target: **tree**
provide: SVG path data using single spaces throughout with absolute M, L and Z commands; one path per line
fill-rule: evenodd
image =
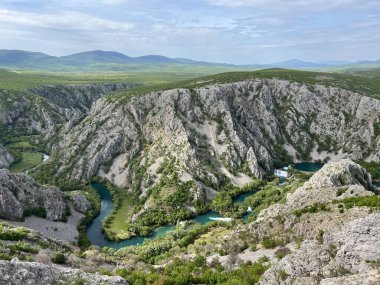
M 222 191 L 223 192 L 218 192 L 214 198 L 211 205 L 213 210 L 219 213 L 225 213 L 231 210 L 233 206 L 233 201 L 230 195 L 226 192 Z

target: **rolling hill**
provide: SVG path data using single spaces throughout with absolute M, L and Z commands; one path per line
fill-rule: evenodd
M 240 71 L 253 70 L 267 68 L 283 68 L 313 70 L 334 70 L 361 69 L 368 69 L 380 67 L 380 61 L 363 61 L 351 63 L 338 61 L 332 62 L 317 63 L 296 59 L 266 64 L 259 64 L 237 65 L 221 63 L 215 63 L 182 58 L 172 58 L 159 55 L 147 55 L 136 57 L 131 57 L 121 53 L 113 51 L 104 51 L 100 50 L 88 51 L 73 54 L 59 57 L 53 56 L 38 52 L 34 52 L 19 50 L 0 50 L 0 67 L 9 69 L 28 70 L 38 70 L 60 72 L 95 72 L 99 71 L 124 72 L 137 72 L 166 71 L 171 72 L 176 71 L 204 74 L 212 74 L 230 71 Z

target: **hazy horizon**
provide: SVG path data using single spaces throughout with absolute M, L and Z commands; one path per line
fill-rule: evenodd
M 27 1 L 23 0 L 4 0 L 0 5 L 0 49 L 14 49 L 41 52 L 56 56 L 61 56 L 86 51 L 97 50 L 116 51 L 132 57 L 154 54 L 175 58 L 185 58 L 202 61 L 237 64 L 264 64 L 294 59 L 312 62 L 378 60 L 380 20 L 378 16 L 380 9 L 380 1 L 339 0 L 335 1 L 317 0 L 311 5 L 310 1 L 270 0 L 216 0 L 170 1 L 148 0 L 143 3 L 139 1 L 125 0 L 66 1 L 48 0 Z

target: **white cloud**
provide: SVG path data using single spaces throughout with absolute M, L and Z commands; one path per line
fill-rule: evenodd
M 59 13 L 49 14 L 41 14 L 26 12 L 21 12 L 4 9 L 0 9 L 0 24 L 4 26 L 24 26 L 31 30 L 34 27 L 55 29 L 78 30 L 85 30 L 89 31 L 110 29 L 108 30 L 130 30 L 133 26 L 131 23 L 117 22 L 92 16 L 84 14 L 79 12 L 65 11 Z
M 379 1 L 373 1 L 351 0 L 204 0 L 212 5 L 236 8 L 237 7 L 258 7 L 258 8 L 275 10 L 292 9 L 301 8 L 310 11 L 326 10 L 338 7 L 343 7 L 355 6 L 360 9 L 361 8 L 369 8 L 377 6 L 377 8 L 380 4 Z
M 106 5 L 119 5 L 124 4 L 128 2 L 128 0 L 100 0 L 100 3 Z

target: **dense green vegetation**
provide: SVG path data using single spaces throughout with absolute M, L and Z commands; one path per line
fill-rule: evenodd
M 87 226 L 99 213 L 101 205 L 101 201 L 99 196 L 97 192 L 91 187 L 87 187 L 85 192 L 83 192 L 88 201 L 90 201 L 91 205 L 91 207 L 84 217 L 82 219 L 77 227 L 79 233 L 78 240 L 78 245 L 82 248 L 86 248 L 90 246 L 91 244 L 86 234 L 86 228 Z
M 23 216 L 24 218 L 27 217 L 34 215 L 38 217 L 45 218 L 47 217 L 47 213 L 45 208 L 35 208 L 31 209 L 28 209 L 23 212 Z
M 281 187 L 278 186 L 279 181 L 280 180 L 276 179 L 270 182 L 269 182 L 263 187 L 253 195 L 249 197 L 244 201 L 243 206 L 245 210 L 247 207 L 251 207 L 253 211 L 248 220 L 252 221 L 256 219 L 261 210 L 266 208 L 273 204 L 278 203 L 284 203 L 286 200 L 286 195 L 297 188 L 302 185 L 305 180 L 299 179 L 294 180 Z
M 11 228 L 7 227 L 2 224 L 0 224 L 0 240 L 7 240 L 18 241 L 22 240 L 26 237 L 28 232 L 26 228 Z
M 304 214 L 309 213 L 316 213 L 322 211 L 330 211 L 330 209 L 324 204 L 318 203 L 316 203 L 314 204 L 301 209 L 297 209 L 294 213 L 298 218 Z
M 0 89 L 24 90 L 35 87 L 52 84 L 83 84 L 106 83 L 138 83 L 150 85 L 161 84 L 172 82 L 185 80 L 215 73 L 227 71 L 229 69 L 209 69 L 205 68 L 193 69 L 169 69 L 165 71 L 159 70 L 159 66 L 156 70 L 149 70 L 140 72 L 128 71 L 115 71 L 99 73 L 82 71 L 82 72 L 63 73 L 53 72 L 21 71 L 13 71 L 4 69 L 0 69 Z
M 356 206 L 357 207 L 368 207 L 380 209 L 380 196 L 362 196 L 360 197 L 353 197 L 347 198 L 343 200 L 335 200 L 333 203 L 338 204 L 342 203 L 348 209 Z
M 235 284 L 244 285 L 249 285 L 256 284 L 264 273 L 270 266 L 268 263 L 266 258 L 262 258 L 257 262 L 244 264 L 238 269 L 227 271 L 221 266 L 219 262 L 214 262 L 211 267 L 206 265 L 206 259 L 198 254 L 193 260 L 188 261 L 177 259 L 163 268 L 164 269 L 160 272 L 153 270 L 149 273 L 133 270 L 117 269 L 117 274 L 123 277 L 133 285 L 158 284 L 176 285 L 199 284 L 218 284 L 231 285 Z
M 64 254 L 59 252 L 57 252 L 52 258 L 52 262 L 56 263 L 57 264 L 61 264 L 65 263 L 66 259 Z
M 185 248 L 196 240 L 200 236 L 219 226 L 231 226 L 222 222 L 212 222 L 204 225 L 196 224 L 192 224 L 178 226 L 176 230 L 169 232 L 165 235 L 152 240 L 147 240 L 140 246 L 132 246 L 120 249 L 115 254 L 116 256 L 125 257 L 131 255 L 138 256 L 139 260 L 149 263 L 154 264 L 163 259 L 173 256 L 178 248 Z
M 380 180 L 380 164 L 376 162 L 373 161 L 369 162 L 368 162 L 361 160 L 356 162 L 359 164 L 368 171 L 371 175 L 372 179 L 376 180 Z

